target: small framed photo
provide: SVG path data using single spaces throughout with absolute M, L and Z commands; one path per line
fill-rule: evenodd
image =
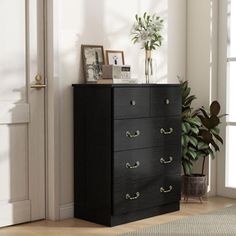
M 81 45 L 82 60 L 84 72 L 84 77 L 87 83 L 88 82 L 96 82 L 97 80 L 102 78 L 102 66 L 104 63 L 104 53 L 103 46 L 99 45 Z
M 123 65 L 125 64 L 124 59 L 124 53 L 123 51 L 111 50 L 106 50 L 106 60 L 107 64 L 112 65 Z

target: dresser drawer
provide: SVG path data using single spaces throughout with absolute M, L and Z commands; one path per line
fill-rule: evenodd
M 116 152 L 114 154 L 114 161 L 113 174 L 114 184 L 116 184 L 125 181 L 133 181 L 146 178 L 150 178 L 160 176 L 164 174 L 168 175 L 169 174 L 181 174 L 181 169 L 180 162 L 181 164 L 180 155 L 180 146 L 170 145 L 166 146 L 144 149 L 139 149 L 126 151 Z
M 113 194 L 113 214 L 116 215 L 122 214 L 152 207 L 167 204 L 173 202 L 180 201 L 180 176 L 174 175 L 172 176 L 164 176 L 161 178 L 155 180 L 149 181 L 146 180 L 133 182 L 126 182 L 118 185 L 114 185 Z
M 159 87 L 151 88 L 151 100 L 150 98 L 151 106 L 151 116 L 169 116 L 180 115 L 181 113 L 181 94 L 180 87 L 174 86 L 176 87 Z
M 181 133 L 180 126 L 181 122 L 180 117 L 172 117 L 170 118 L 148 118 L 138 119 L 116 120 L 114 122 L 114 150 L 117 151 L 132 149 L 136 149 L 152 147 L 173 144 L 180 144 L 180 131 Z
M 129 118 L 144 117 L 148 117 L 150 113 L 150 89 L 148 88 L 114 88 L 113 92 L 114 94 L 114 119 Z

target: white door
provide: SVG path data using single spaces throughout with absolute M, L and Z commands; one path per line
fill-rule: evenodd
M 236 165 L 235 144 L 236 136 L 236 91 L 235 93 L 236 85 L 236 13 L 236 0 L 223 0 L 219 2 L 219 32 L 220 37 L 219 41 L 219 98 L 222 104 L 223 110 L 224 113 L 228 114 L 222 124 L 221 131 L 222 129 L 225 144 L 217 159 L 217 189 L 218 195 L 224 196 L 232 198 L 236 198 L 236 173 L 235 169 Z
M 44 0 L 0 0 L 0 227 L 45 218 L 45 123 L 44 104 L 45 88 L 30 88 L 36 83 L 35 78 L 37 74 L 41 76 L 42 81 L 37 82 L 44 84 L 44 13 Z

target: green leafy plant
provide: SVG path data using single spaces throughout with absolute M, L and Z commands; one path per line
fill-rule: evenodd
M 220 131 L 219 126 L 220 122 L 220 118 L 225 115 L 219 115 L 220 109 L 220 105 L 217 101 L 213 101 L 208 110 L 204 107 L 198 108 L 200 109 L 193 110 L 191 106 L 193 101 L 196 99 L 196 95 L 191 95 L 191 89 L 188 84 L 188 81 L 181 81 L 182 103 L 182 134 L 181 138 L 182 156 L 182 165 L 185 175 L 191 175 L 192 173 L 193 163 L 201 158 L 203 159 L 202 164 L 202 169 L 201 174 L 203 175 L 204 171 L 205 161 L 209 155 L 213 158 L 215 158 L 215 152 L 220 151 L 219 146 L 217 141 L 223 144 L 223 140 L 220 136 Z
M 147 50 L 152 50 L 156 49 L 161 46 L 163 38 L 161 35 L 161 31 L 163 27 L 163 22 L 165 21 L 155 14 L 151 15 L 150 15 L 145 12 L 142 17 L 137 15 L 136 13 L 135 18 L 135 23 L 134 23 L 131 31 L 131 35 L 133 35 L 133 36 L 132 40 L 134 44 L 136 43 L 140 43 L 142 44 L 142 48 L 144 48 Z
M 182 104 L 182 133 L 181 137 L 182 157 L 182 165 L 184 172 L 185 175 L 188 175 L 192 173 L 193 162 L 199 159 L 200 154 L 197 149 L 198 142 L 198 138 L 199 130 L 201 126 L 201 120 L 196 116 L 193 113 L 191 105 L 194 100 L 196 99 L 196 95 L 190 95 L 191 89 L 188 85 L 187 81 L 183 82 L 181 82 Z

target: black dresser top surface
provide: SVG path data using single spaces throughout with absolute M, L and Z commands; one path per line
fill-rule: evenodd
M 105 87 L 109 88 L 118 87 L 165 87 L 169 86 L 171 87 L 175 86 L 178 87 L 181 85 L 179 84 L 149 84 L 144 83 L 142 84 L 98 84 L 92 83 L 90 84 L 73 84 L 71 85 L 75 88 L 92 87 Z

